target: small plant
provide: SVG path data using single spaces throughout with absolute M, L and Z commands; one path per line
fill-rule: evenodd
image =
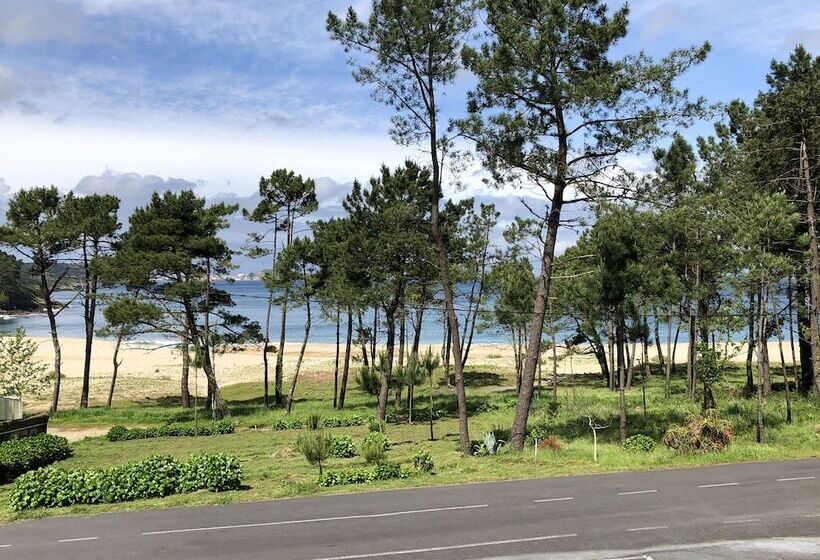
M 496 454 L 499 450 L 504 444 L 504 440 L 498 438 L 495 431 L 491 430 L 483 434 L 483 444 L 487 454 L 492 455 Z
M 435 467 L 433 459 L 429 451 L 423 449 L 415 453 L 412 458 L 413 464 L 416 470 L 423 473 L 432 473 Z
M 552 434 L 539 441 L 539 447 L 543 450 L 557 451 L 561 450 L 561 445 L 556 435 Z
M 374 396 L 378 394 L 381 386 L 381 374 L 373 368 L 362 365 L 359 369 L 356 375 L 356 382 L 359 388 L 366 393 Z M 379 356 L 381 360 L 381 353 Z
M 362 454 L 365 460 L 369 464 L 374 463 L 378 464 L 384 461 L 386 456 L 386 452 L 390 445 L 388 439 L 383 433 L 377 432 L 371 432 L 364 439 L 361 445 Z
M 331 438 L 331 445 L 330 456 L 336 458 L 347 458 L 354 457 L 357 453 L 355 444 L 351 436 L 345 435 L 333 435 Z
M 733 438 L 733 432 L 730 423 L 719 416 L 716 410 L 710 409 L 702 415 L 689 415 L 683 425 L 670 426 L 663 439 L 664 444 L 680 453 L 697 453 L 718 452 L 724 450 L 731 442 Z
M 303 425 L 302 421 L 296 419 L 292 420 L 288 420 L 283 418 L 279 418 L 274 422 L 272 426 L 272 430 L 277 431 L 287 430 L 292 429 L 301 429 Z
M 326 461 L 330 454 L 332 447 L 332 437 L 319 430 L 301 434 L 297 440 L 295 448 L 304 455 L 307 461 L 311 464 L 318 464 L 320 476 L 323 471 L 322 463 Z
M 307 423 L 310 430 L 317 430 L 320 428 L 322 421 L 321 415 L 317 414 L 312 414 L 308 416 Z
M 655 443 L 650 437 L 643 434 L 636 434 L 625 439 L 623 444 L 623 448 L 628 451 L 635 452 L 650 453 L 654 450 Z
M 386 431 L 386 423 L 383 421 L 375 417 L 369 417 L 367 423 L 368 431 L 372 433 L 380 433 L 384 434 Z

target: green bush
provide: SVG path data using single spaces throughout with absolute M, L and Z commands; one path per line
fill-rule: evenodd
M 143 460 L 103 469 L 68 470 L 49 468 L 41 469 L 24 474 L 17 479 L 9 500 L 12 509 L 17 511 L 42 507 L 59 507 L 81 504 L 113 503 L 141 499 L 162 497 L 177 493 L 190 492 L 207 488 L 215 492 L 239 488 L 242 475 L 241 467 L 237 458 L 218 454 L 193 455 L 188 461 L 181 463 L 170 456 L 154 456 Z
M 191 492 L 205 489 L 215 492 L 237 489 L 241 486 L 242 471 L 240 463 L 236 457 L 222 454 L 201 453 L 193 455 L 190 459 L 181 466 L 178 492 Z
M 317 414 L 312 414 L 308 416 L 307 425 L 312 430 L 317 430 L 320 428 L 322 421 L 321 415 Z
M 356 375 L 356 382 L 359 388 L 366 393 L 373 396 L 378 395 L 381 385 L 381 376 L 375 369 L 363 365 L 359 369 Z
M 384 433 L 380 432 L 371 432 L 363 439 L 362 446 L 373 444 L 380 446 L 386 452 L 390 447 L 390 443 L 387 437 Z
M 279 431 L 293 429 L 301 429 L 303 426 L 303 421 L 295 419 L 294 420 L 290 420 L 282 418 L 278 418 L 274 423 L 271 428 L 275 431 Z
M 370 417 L 367 421 L 368 432 L 373 432 L 386 433 L 386 423 L 383 421 L 375 417 Z
M 67 440 L 63 437 L 46 434 L 42 434 L 34 436 L 16 439 L 0 443 L 0 483 L 7 482 L 26 472 L 49 465 L 57 461 L 65 459 L 71 456 L 72 452 Z
M 356 446 L 351 436 L 345 435 L 333 435 L 331 438 L 331 445 L 330 456 L 337 458 L 347 458 L 354 457 L 357 453 Z
M 623 444 L 623 448 L 628 451 L 635 452 L 651 453 L 653 451 L 655 443 L 650 437 L 643 434 L 636 434 L 625 439 Z
M 427 473 L 432 473 L 435 467 L 431 453 L 427 450 L 422 449 L 415 453 L 412 458 L 413 464 L 417 471 Z
M 357 468 L 326 472 L 319 476 L 318 485 L 326 487 L 339 485 L 360 484 L 372 482 L 378 480 L 384 480 L 398 478 L 402 478 L 407 476 L 401 469 L 400 465 L 396 463 L 383 462 L 371 469 L 361 468 Z
M 716 410 L 709 410 L 701 416 L 695 415 L 689 415 L 683 425 L 674 425 L 668 429 L 663 440 L 664 444 L 680 453 L 702 453 L 723 451 L 733 440 L 733 431 L 730 423 L 719 416 Z
M 316 430 L 317 431 L 311 431 L 300 435 L 296 443 L 296 449 L 304 455 L 307 461 L 311 464 L 318 464 L 320 476 L 323 470 L 322 463 L 326 461 L 330 456 L 332 447 L 332 436 L 326 434 L 322 431 Z
M 328 428 L 360 426 L 364 424 L 364 419 L 358 415 L 350 415 L 352 416 L 332 417 L 327 417 L 322 420 L 322 427 Z
M 229 420 L 222 420 L 211 424 L 204 424 L 200 426 L 177 424 L 168 424 L 160 427 L 140 428 L 129 429 L 122 426 L 113 426 L 109 431 L 106 436 L 109 441 L 122 441 L 162 437 L 186 437 L 220 435 L 235 433 L 235 427 Z

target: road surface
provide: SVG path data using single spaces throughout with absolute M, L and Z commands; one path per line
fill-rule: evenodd
M 122 558 L 196 560 L 224 558 L 280 560 L 433 559 L 465 559 L 519 556 L 556 559 L 650 558 L 654 560 L 693 558 L 819 558 L 820 550 L 820 459 L 755 463 L 648 472 L 620 473 L 378 492 L 218 506 L 123 513 L 19 522 L 0 528 L 0 558 L 82 560 Z

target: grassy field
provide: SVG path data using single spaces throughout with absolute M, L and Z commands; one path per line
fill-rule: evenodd
M 317 470 L 293 449 L 300 430 L 271 431 L 269 427 L 283 412 L 262 407 L 259 384 L 239 384 L 226 387 L 224 393 L 232 408 L 237 434 L 191 438 L 161 438 L 111 443 L 103 437 L 89 437 L 73 444 L 74 457 L 57 465 L 62 468 L 110 466 L 156 454 L 167 454 L 182 457 L 201 450 L 237 454 L 244 468 L 246 489 L 218 494 L 205 492 L 128 503 L 32 511 L 21 514 L 12 513 L 7 504 L 12 485 L 0 486 L 0 521 L 65 514 L 84 514 L 137 509 L 213 504 L 380 489 L 614 471 L 686 467 L 706 464 L 820 456 L 820 402 L 795 396 L 793 404 L 794 423 L 786 424 L 784 396 L 776 391 L 766 404 L 766 445 L 755 444 L 755 400 L 742 396 L 743 372 L 736 370 L 716 390 L 719 411 L 732 423 L 736 438 L 731 448 L 719 454 L 683 456 L 666 449 L 660 442 L 668 426 L 699 410 L 698 404 L 690 403 L 683 394 L 683 379 L 674 378 L 670 396 L 665 395 L 663 379 L 656 375 L 646 383 L 646 412 L 640 381 L 628 394 L 629 434 L 645 433 L 657 441 L 653 453 L 627 453 L 618 445 L 617 394 L 602 387 L 599 379 L 588 377 L 573 384 L 566 380 L 559 388 L 557 413 L 551 405 L 551 391 L 545 388 L 534 404 L 531 422 L 545 422 L 560 442 L 560 450 L 535 450 L 532 446 L 520 453 L 506 451 L 487 457 L 465 457 L 457 452 L 457 422 L 453 414 L 455 399 L 452 390 L 440 384 L 436 390 L 434 408 L 449 412 L 434 424 L 435 440 L 429 442 L 429 426 L 426 422 L 390 424 L 386 433 L 393 444 L 387 458 L 406 464 L 419 449 L 429 449 L 435 461 L 435 474 L 421 474 L 405 479 L 330 488 L 317 486 Z M 122 402 L 117 407 L 61 412 L 53 416 L 52 426 L 58 429 L 98 429 L 120 424 L 130 427 L 161 425 L 168 422 L 194 422 L 194 410 L 180 408 L 172 396 L 135 402 Z M 509 428 L 515 400 L 511 377 L 502 369 L 485 368 L 467 373 L 471 439 L 480 440 L 483 432 L 497 426 Z M 375 399 L 351 386 L 345 411 L 334 411 L 330 405 L 333 385 L 319 379 L 309 379 L 300 386 L 292 417 L 302 419 L 313 413 L 329 416 L 356 414 L 366 417 L 374 413 Z M 599 432 L 599 463 L 592 462 L 592 435 L 587 425 L 587 414 L 612 427 Z M 351 434 L 358 444 L 368 431 L 366 426 L 327 429 L 333 433 Z M 327 470 L 365 464 L 360 457 L 329 460 Z M 428 393 L 419 387 L 416 402 L 419 408 L 426 408 Z M 197 411 L 198 422 L 210 422 L 204 410 Z

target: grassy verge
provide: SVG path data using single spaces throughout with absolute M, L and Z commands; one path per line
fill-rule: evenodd
M 786 424 L 783 393 L 774 393 L 766 405 L 766 445 L 755 444 L 755 400 L 742 397 L 743 373 L 734 371 L 717 390 L 718 409 L 732 424 L 736 436 L 734 444 L 724 453 L 681 457 L 659 444 L 667 427 L 700 408 L 683 396 L 683 380 L 675 378 L 670 395 L 666 397 L 663 380 L 657 375 L 646 383 L 646 412 L 643 387 L 639 384 L 628 393 L 629 434 L 645 433 L 658 442 L 653 453 L 626 453 L 617 443 L 617 394 L 601 387 L 598 379 L 587 379 L 576 384 L 565 383 L 559 388 L 557 413 L 550 404 L 552 393 L 545 389 L 534 404 L 533 421 L 546 422 L 562 446 L 558 451 L 540 450 L 536 456 L 532 447 L 521 453 L 505 452 L 489 457 L 463 457 L 456 451 L 458 422 L 452 416 L 455 405 L 453 392 L 442 385 L 435 390 L 434 407 L 448 414 L 434 423 L 435 441 L 429 441 L 429 424 L 423 422 L 388 425 L 387 434 L 393 444 L 387 458 L 407 464 L 414 453 L 423 447 L 432 453 L 437 474 L 344 487 L 324 488 L 317 485 L 317 470 L 293 449 L 300 430 L 271 431 L 267 428 L 284 414 L 279 410 L 267 410 L 261 405 L 260 386 L 248 384 L 225 387 L 238 429 L 237 433 L 223 436 L 162 438 L 111 443 L 101 437 L 87 438 L 74 444 L 74 456 L 56 466 L 68 468 L 110 466 L 160 453 L 184 458 L 197 451 L 225 452 L 239 456 L 245 472 L 245 490 L 216 494 L 204 492 L 129 503 L 32 511 L 14 515 L 7 506 L 11 485 L 0 486 L 0 521 L 65 514 L 82 514 L 188 505 L 224 504 L 233 502 L 382 489 L 616 471 L 700 466 L 707 464 L 820 456 L 820 402 L 795 396 L 793 404 L 794 423 Z M 54 425 L 67 428 L 124 425 L 131 427 L 194 421 L 194 411 L 179 408 L 171 398 L 137 403 L 124 403 L 111 409 L 61 412 L 54 417 Z M 482 433 L 496 426 L 509 427 L 516 394 L 507 388 L 511 380 L 501 371 L 472 371 L 468 373 L 471 439 L 481 439 Z M 293 416 L 302 419 L 313 413 L 336 416 L 347 414 L 372 415 L 375 399 L 351 387 L 345 411 L 334 411 L 330 405 L 332 386 L 320 380 L 308 380 L 300 389 Z M 592 462 L 592 443 L 586 415 L 612 427 L 599 433 L 599 463 Z M 328 429 L 331 433 L 350 434 L 358 444 L 367 432 L 366 426 Z M 325 468 L 332 469 L 364 465 L 360 457 L 330 460 Z M 426 409 L 428 393 L 418 388 L 416 403 Z M 197 422 L 209 422 L 204 411 L 198 410 Z

